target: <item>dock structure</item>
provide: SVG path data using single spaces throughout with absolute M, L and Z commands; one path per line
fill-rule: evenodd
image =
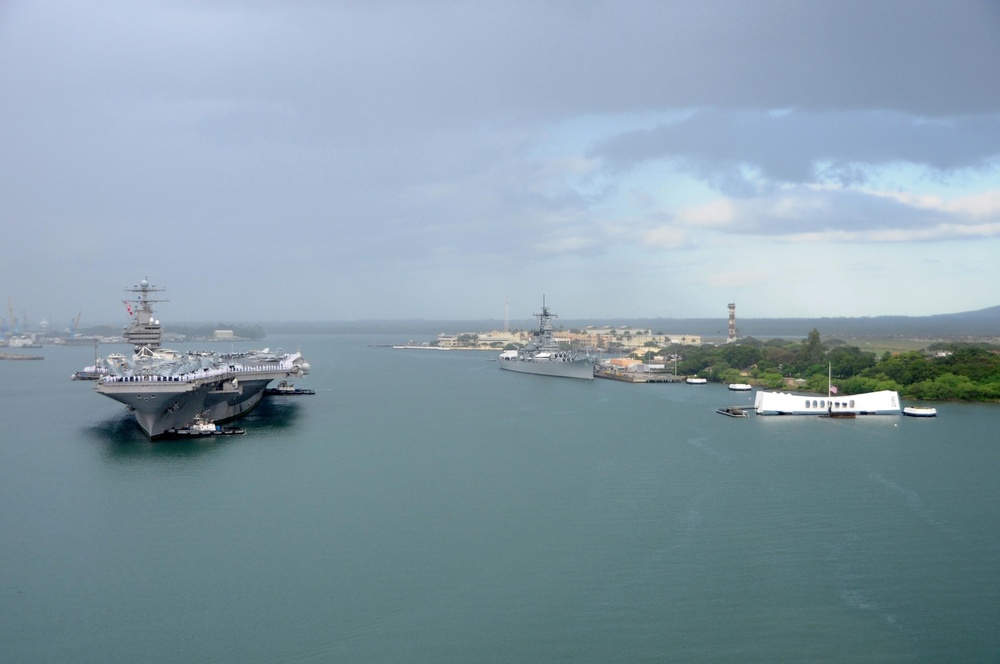
M 41 360 L 45 358 L 42 356 L 34 355 L 30 355 L 10 353 L 2 352 L 4 353 L 0 353 L 0 360 Z

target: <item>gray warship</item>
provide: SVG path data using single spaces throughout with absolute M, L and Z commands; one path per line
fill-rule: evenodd
M 505 351 L 497 359 L 500 369 L 530 374 L 594 380 L 594 365 L 591 357 L 562 349 L 553 337 L 553 330 L 551 319 L 557 317 L 548 310 L 543 296 L 542 312 L 535 315 L 539 323 L 538 329 L 534 330 L 530 340 L 522 349 Z
M 159 319 L 154 318 L 152 304 L 165 301 L 150 297 L 164 289 L 153 287 L 145 277 L 139 284 L 127 290 L 135 296 L 125 302 L 133 319 L 123 332 L 126 342 L 133 344 L 134 354 L 130 357 L 115 353 L 99 360 L 94 368 L 101 373 L 94 388 L 98 393 L 125 404 L 150 439 L 169 436 L 169 432 L 182 429 L 197 421 L 222 422 L 240 417 L 254 408 L 260 401 L 270 381 L 304 376 L 310 372 L 310 366 L 300 353 L 272 352 L 268 349 L 224 354 L 202 351 L 176 351 L 161 348 L 162 332 Z

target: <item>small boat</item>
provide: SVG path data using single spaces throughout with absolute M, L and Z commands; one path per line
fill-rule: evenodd
M 297 388 L 293 385 L 283 380 L 274 388 L 268 388 L 264 390 L 264 395 L 268 396 L 291 395 L 289 396 L 304 395 L 315 395 L 315 390 L 309 389 Z
M 703 378 L 695 377 L 689 377 L 685 379 L 686 384 L 698 385 L 707 383 L 707 379 Z
M 75 372 L 71 376 L 71 380 L 98 380 L 108 374 L 107 370 L 95 366 L 91 366 Z
M 732 391 L 748 391 L 752 390 L 752 385 L 744 383 L 734 383 L 728 385 L 728 389 Z
M 936 417 L 937 413 L 935 408 L 931 407 L 908 406 L 902 409 L 902 413 L 907 416 L 916 417 Z
M 211 420 L 198 416 L 187 427 L 170 429 L 167 433 L 174 437 L 181 437 L 185 438 L 215 436 L 236 435 L 241 435 L 245 433 L 244 429 L 233 427 L 221 427 Z
M 717 413 L 730 417 L 739 418 L 746 418 L 750 416 L 747 410 L 738 406 L 728 406 L 716 410 Z

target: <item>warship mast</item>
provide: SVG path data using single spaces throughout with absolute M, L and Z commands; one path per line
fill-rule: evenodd
M 164 288 L 158 288 L 148 282 L 148 278 L 144 278 L 139 284 L 125 290 L 137 296 L 125 301 L 133 320 L 124 330 L 123 335 L 126 341 L 134 345 L 134 349 L 137 353 L 143 347 L 153 350 L 158 349 L 161 344 L 161 333 L 160 321 L 153 317 L 152 304 L 170 301 L 165 299 L 150 299 L 150 293 L 163 292 Z M 135 305 L 135 310 L 132 309 L 131 305 Z

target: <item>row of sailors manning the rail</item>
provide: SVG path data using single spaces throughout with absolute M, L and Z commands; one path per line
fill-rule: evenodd
M 283 363 L 278 365 L 265 365 L 250 367 L 232 365 L 224 369 L 212 369 L 204 368 L 199 372 L 174 375 L 162 375 L 158 374 L 144 375 L 105 376 L 100 380 L 105 383 L 120 382 L 184 382 L 208 377 L 221 376 L 231 373 L 250 372 L 283 371 L 291 368 L 291 363 Z

